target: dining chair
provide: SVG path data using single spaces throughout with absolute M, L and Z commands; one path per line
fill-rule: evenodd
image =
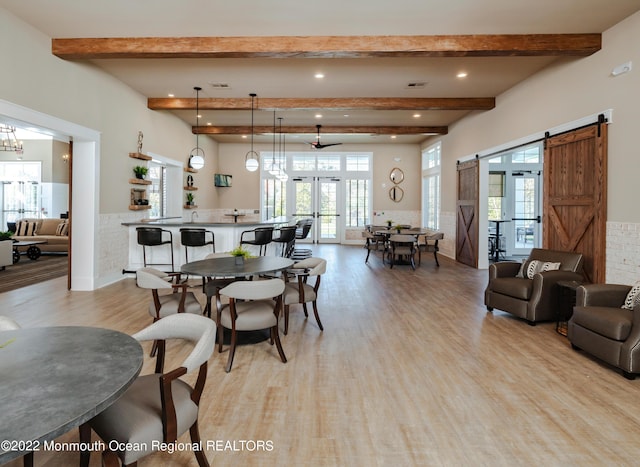
M 307 303 L 311 302 L 313 309 L 315 318 L 321 331 L 325 330 L 324 329 L 319 316 L 317 305 L 317 298 L 322 274 L 326 273 L 326 260 L 321 258 L 311 257 L 296 263 L 286 271 L 285 277 L 289 278 L 290 274 L 295 280 L 292 282 L 287 282 L 283 296 L 284 314 L 284 335 L 288 333 L 289 316 L 290 306 L 296 304 L 302 304 L 305 317 L 308 317 Z M 313 284 L 309 283 L 310 277 L 315 277 Z
M 301 240 L 305 239 L 309 236 L 313 223 L 313 218 L 307 218 L 306 219 L 302 219 L 296 222 L 296 240 Z M 296 261 L 305 259 L 312 256 L 312 250 L 308 248 L 295 248 L 290 257 Z
M 411 266 L 414 271 L 415 269 L 416 239 L 411 235 L 391 235 L 389 238 L 390 249 L 389 254 L 390 264 L 390 268 L 392 268 L 396 262 L 396 258 L 406 260 Z
M 231 277 L 203 277 L 203 292 L 206 297 L 206 301 L 204 313 L 210 318 L 212 314 L 212 299 L 216 296 L 216 309 L 220 308 L 221 305 L 218 291 L 236 280 L 242 280 L 241 278 Z M 204 258 L 207 259 L 211 259 L 229 257 L 233 257 L 228 253 L 211 253 Z
M 282 295 L 286 285 L 282 279 L 268 279 L 266 280 L 242 281 L 233 282 L 217 292 L 217 299 L 219 303 L 221 294 L 229 299 L 228 304 L 220 306 L 217 311 L 216 321 L 218 329 L 218 351 L 222 353 L 223 341 L 223 328 L 231 330 L 231 336 L 228 360 L 226 367 L 226 373 L 231 371 L 236 348 L 238 331 L 250 331 L 270 329 L 270 344 L 275 343 L 282 362 L 287 362 L 280 340 L 278 328 L 279 313 L 282 307 Z
M 206 317 L 179 313 L 159 320 L 132 336 L 139 341 L 158 341 L 155 373 L 139 376 L 120 398 L 114 403 L 80 428 L 81 445 L 88 446 L 91 441 L 91 429 L 103 440 L 107 448 L 103 453 L 103 466 L 114 460 L 126 466 L 137 465 L 137 461 L 168 443 L 173 443 L 188 430 L 193 444 L 201 443 L 198 425 L 199 405 L 207 377 L 207 363 L 214 351 L 216 328 L 214 323 Z M 165 341 L 171 339 L 188 341 L 194 344 L 191 352 L 178 367 L 168 372 L 162 370 L 166 349 Z M 210 466 L 203 450 L 194 449 L 199 467 Z M 180 378 L 197 370 L 197 378 L 193 386 Z M 88 467 L 91 451 L 84 451 L 81 455 L 81 466 Z M 126 449 L 113 451 L 108 448 L 115 445 Z
M 384 255 L 386 249 L 385 242 L 385 238 L 383 235 L 375 234 L 366 230 L 362 231 L 362 235 L 365 240 L 364 248 L 368 251 L 365 259 L 365 263 L 368 263 L 368 261 L 371 251 L 380 251 Z
M 436 232 L 436 233 L 425 235 L 419 235 L 417 241 L 418 261 L 418 265 L 422 264 L 421 263 L 421 256 L 422 252 L 433 252 L 435 261 L 437 267 L 439 267 L 439 263 L 437 255 L 439 249 L 438 242 L 444 238 L 444 234 L 441 232 Z
M 181 313 L 202 314 L 203 310 L 194 293 L 187 290 L 189 285 L 185 282 L 179 283 L 171 283 L 171 278 L 176 277 L 176 274 L 168 274 L 153 268 L 142 268 L 136 271 L 136 283 L 138 287 L 151 290 L 152 294 L 152 302 L 149 304 L 148 311 L 154 322 L 170 315 Z M 160 294 L 158 290 L 172 290 L 172 293 L 164 294 Z M 152 346 L 152 356 L 156 353 L 157 345 Z

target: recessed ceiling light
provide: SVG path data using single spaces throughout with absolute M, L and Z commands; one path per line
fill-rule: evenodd
M 202 118 L 202 116 L 203 115 L 199 114 L 198 113 L 197 118 Z
M 171 93 L 170 94 L 169 92 L 168 97 L 172 98 L 176 96 L 175 95 Z
M 390 138 L 392 139 L 396 139 L 396 135 L 391 135 Z
M 314 75 L 315 78 L 320 79 L 324 78 L 325 76 L 324 74 L 319 72 Z
M 242 135 L 242 139 L 246 139 L 247 137 L 247 135 Z
M 417 113 L 412 115 L 414 116 L 412 117 L 416 118 L 420 118 L 421 116 L 421 114 Z
M 467 77 L 468 73 L 466 72 L 462 71 L 456 74 L 458 75 L 455 75 L 459 78 L 463 78 Z
M 349 117 L 349 114 L 344 114 L 343 116 L 346 118 L 347 117 Z
M 207 126 L 211 126 L 213 124 L 211 122 L 207 122 Z
M 315 118 L 322 118 L 322 114 L 317 114 L 316 113 Z

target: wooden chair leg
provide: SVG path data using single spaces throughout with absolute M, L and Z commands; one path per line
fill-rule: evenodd
M 237 338 L 237 334 L 235 330 L 232 330 L 231 336 L 231 340 L 230 344 L 228 361 L 226 367 L 226 373 L 230 372 L 233 362 L 234 354 L 235 354 Z
M 284 333 L 286 336 L 288 332 L 289 320 L 289 305 L 284 305 Z
M 200 437 L 197 420 L 190 428 L 190 435 L 192 443 L 197 444 L 195 445 L 200 445 Z M 209 463 L 204 453 L 204 450 L 195 450 L 195 454 L 199 467 L 209 467 Z
M 278 327 L 277 325 L 271 328 L 271 335 L 276 344 L 277 349 L 281 359 L 283 363 L 287 363 L 287 360 L 282 347 L 279 336 Z
M 437 267 L 439 267 L 439 263 L 437 255 L 437 253 L 438 252 L 434 251 L 434 256 Z
M 23 467 L 33 467 L 34 465 L 34 452 L 30 451 L 23 456 Z
M 314 314 L 315 318 L 320 329 L 322 331 L 324 330 L 323 326 L 320 320 L 318 310 L 316 301 L 314 300 L 312 303 Z
M 305 317 L 309 318 L 308 317 L 308 312 L 307 305 L 308 304 L 304 303 L 302 304 Z

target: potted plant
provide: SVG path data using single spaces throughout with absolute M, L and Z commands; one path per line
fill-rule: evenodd
M 245 259 L 247 258 L 251 258 L 252 256 L 250 252 L 242 247 L 243 246 L 238 246 L 229 252 L 229 254 L 235 257 L 235 262 L 238 266 L 239 265 L 243 264 Z
M 11 240 L 13 240 L 12 237 L 14 233 L 15 232 L 7 231 L 0 231 L 0 241 Z
M 144 166 L 135 166 L 133 169 L 135 175 L 137 179 L 144 179 L 146 175 L 148 172 L 148 168 Z
M 393 220 L 388 220 L 386 221 L 388 228 L 391 228 L 393 224 Z
M 187 206 L 191 206 L 194 205 L 194 195 L 190 192 L 186 194 L 186 204 Z

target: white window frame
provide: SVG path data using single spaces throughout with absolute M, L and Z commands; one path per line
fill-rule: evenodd
M 437 230 L 440 225 L 441 193 L 441 142 L 438 142 L 422 150 L 422 226 Z

